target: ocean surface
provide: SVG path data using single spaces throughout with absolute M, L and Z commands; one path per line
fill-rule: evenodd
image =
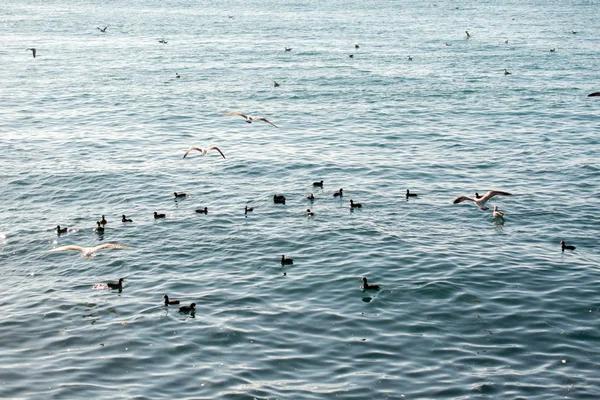
M 491 1 L 341 0 L 310 1 L 2 0 L 0 18 L 0 399 L 600 399 L 600 99 L 586 96 L 600 89 L 600 0 Z M 456 197 L 494 189 L 510 192 L 487 203 L 505 211 L 504 222 L 468 203 L 452 204 Z M 64 245 L 94 246 L 112 242 L 131 248 L 101 250 L 91 259 L 73 251 L 47 252 Z M 163 295 L 197 305 L 193 315 L 163 304 Z M 225 154 L 193 152 L 182 158 L 189 146 L 217 146 Z M 230 110 L 265 117 L 278 127 L 259 121 L 249 124 Z M 91 288 L 125 277 L 123 291 Z M 381 289 L 361 291 L 363 275 Z M 93 231 L 102 215 L 108 220 L 103 235 Z M 286 195 L 286 205 L 273 204 L 274 194 Z M 281 254 L 294 259 L 294 265 L 280 266 Z M 561 252 L 561 239 L 577 250 Z M 57 236 L 56 225 L 67 226 L 69 232 Z M 349 199 L 362 204 L 362 209 L 350 210 Z M 208 215 L 196 214 L 194 209 L 208 206 Z M 406 201 L 406 188 L 419 195 Z M 190 195 L 175 201 L 174 191 Z M 121 223 L 122 213 L 134 222 Z M 154 211 L 167 215 L 155 221 Z M 311 186 L 323 179 L 323 189 Z M 332 197 L 342 187 L 343 198 Z

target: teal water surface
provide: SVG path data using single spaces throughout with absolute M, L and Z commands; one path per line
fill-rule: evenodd
M 600 90 L 599 1 L 357 1 L 122 1 L 6 0 L 0 10 L 0 272 L 0 398 L 53 399 L 600 399 L 599 343 L 600 101 L 586 95 Z M 453 205 L 454 198 L 492 189 L 512 192 L 512 197 L 495 197 L 487 204 L 505 210 L 504 222 L 468 203 Z M 132 248 L 100 251 L 91 259 L 74 252 L 47 252 L 64 245 L 92 246 L 113 242 Z M 198 305 L 194 316 L 163 305 L 164 295 Z M 182 155 L 191 146 L 218 146 L 227 158 L 215 153 Z M 277 128 L 260 121 L 248 124 L 229 110 L 267 117 Z M 125 278 L 123 290 L 92 290 L 93 285 Z M 363 275 L 382 288 L 378 291 L 361 291 Z M 102 235 L 93 231 L 102 214 L 109 220 Z M 273 204 L 273 194 L 286 195 L 286 205 Z M 280 266 L 281 254 L 294 259 L 294 265 Z M 560 240 L 578 248 L 561 253 Z M 70 231 L 58 237 L 55 226 L 67 226 Z M 187 192 L 190 197 L 174 200 L 175 191 Z M 153 211 L 167 214 L 165 220 L 153 220 Z M 406 201 L 406 188 L 420 196 Z M 349 199 L 364 205 L 351 211 Z M 193 210 L 207 206 L 207 216 Z M 134 222 L 121 223 L 123 213 Z M 343 198 L 332 197 L 342 187 Z

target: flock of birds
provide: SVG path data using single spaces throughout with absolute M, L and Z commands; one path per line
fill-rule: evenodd
M 49 250 L 49 252 L 74 251 L 80 252 L 83 257 L 89 258 L 94 257 L 96 251 L 110 249 L 126 249 L 131 247 L 111 243 L 107 243 L 92 247 L 85 247 L 74 245 L 66 245 Z M 483 195 L 475 193 L 474 197 L 462 196 L 455 199 L 453 203 L 471 202 L 481 210 L 490 210 L 485 204 L 495 196 L 511 196 L 511 193 L 495 190 L 491 190 Z M 264 117 L 250 115 L 237 111 L 231 111 L 223 115 L 228 116 L 240 116 L 248 123 L 262 121 L 276 128 L 276 125 Z M 203 148 L 190 146 L 183 155 L 184 159 L 193 152 L 197 151 L 202 156 L 206 156 L 213 151 L 217 152 L 225 159 L 225 155 L 218 147 L 214 146 Z M 110 282 L 103 284 L 97 284 L 92 287 L 95 289 L 101 289 L 122 290 L 124 278 L 120 278 L 117 282 Z M 363 277 L 361 290 L 379 290 L 380 286 L 376 284 L 369 284 L 367 277 Z M 195 314 L 196 304 L 192 303 L 188 306 L 180 306 L 179 312 Z M 107 221 L 103 214 L 101 220 L 97 221 L 95 231 L 102 234 Z M 504 212 L 494 205 L 492 217 L 504 221 Z M 179 305 L 181 301 L 169 299 L 168 295 L 164 295 L 164 306 Z M 286 200 L 285 196 L 275 194 L 272 201 L 276 204 L 285 204 Z M 294 260 L 282 255 L 280 261 L 281 266 L 292 265 Z M 362 208 L 362 204 L 349 199 L 350 210 Z M 568 250 L 575 251 L 575 246 L 567 245 L 564 241 L 560 241 L 562 251 Z M 56 229 L 58 236 L 68 232 L 68 227 L 58 225 Z M 344 194 L 342 188 L 332 194 L 334 198 L 342 198 Z M 155 211 L 153 215 L 154 219 L 164 219 L 166 215 Z M 187 193 L 174 192 L 175 199 L 187 197 Z M 208 208 L 204 207 L 194 210 L 200 214 L 208 214 Z M 121 223 L 132 223 L 133 220 L 122 214 Z M 313 182 L 313 187 L 323 188 L 324 180 Z M 419 196 L 415 193 L 411 193 L 407 188 L 406 193 L 406 199 Z M 27 51 L 31 51 L 34 58 L 38 55 L 36 48 L 27 48 Z M 315 213 L 308 208 L 305 213 L 309 217 L 314 217 Z M 244 210 L 245 215 L 254 210 L 254 208 L 246 206 Z M 314 194 L 310 193 L 305 198 L 312 202 L 315 198 Z M 107 33 L 108 25 L 103 28 L 97 27 L 100 32 Z M 600 92 L 595 92 L 588 95 L 590 97 L 600 97 Z M 285 52 L 292 52 L 292 47 L 284 47 Z M 164 39 L 160 39 L 158 43 L 165 44 L 169 43 Z M 512 75 L 508 70 L 504 69 L 504 75 Z M 468 40 L 472 36 L 469 32 L 465 31 Z M 274 80 L 274 87 L 280 87 L 279 83 Z M 409 55 L 407 60 L 412 61 L 413 57 Z M 349 54 L 348 58 L 353 58 L 355 54 Z M 359 45 L 355 43 L 354 48 L 359 49 Z M 549 52 L 555 52 L 555 48 L 551 48 Z M 174 77 L 181 78 L 177 72 Z M 446 43 L 447 47 L 452 45 Z

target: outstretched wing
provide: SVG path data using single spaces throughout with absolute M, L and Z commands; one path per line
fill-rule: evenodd
M 47 252 L 54 252 L 71 250 L 80 251 L 82 252 L 85 251 L 85 248 L 79 246 L 73 245 L 68 245 L 64 246 L 52 249 Z
M 277 126 L 266 119 L 267 118 L 261 117 L 256 117 L 252 119 L 257 120 L 263 121 L 277 128 Z
M 226 158 L 219 148 L 215 147 L 217 146 L 212 146 L 207 149 L 207 151 L 214 150 L 218 151 L 224 159 Z
M 229 115 L 237 115 L 242 117 L 246 119 L 248 118 L 248 116 L 240 112 L 236 111 L 231 111 L 233 112 L 229 112 L 223 115 L 226 115 L 224 116 Z
M 95 251 L 105 249 L 122 249 L 129 248 L 129 246 L 125 246 L 116 244 L 107 243 L 95 247 L 90 250 Z
M 457 204 L 466 201 L 474 201 L 473 199 L 467 196 L 461 196 L 457 198 L 453 201 L 453 204 Z
M 507 196 L 511 196 L 513 194 L 506 192 L 499 191 L 495 191 L 491 190 L 493 191 L 488 191 L 479 201 L 483 203 L 487 202 L 488 200 L 497 195 Z
M 186 157 L 191 151 L 196 150 L 201 152 L 203 151 L 199 148 L 194 146 L 191 146 L 186 152 L 183 157 L 183 158 L 187 158 Z

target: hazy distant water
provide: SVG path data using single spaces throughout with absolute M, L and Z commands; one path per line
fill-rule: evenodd
M 335 1 L 313 2 L 250 1 L 204 2 L 166 1 L 3 1 L 0 14 L 0 248 L 0 398 L 54 399 L 109 398 L 162 399 L 517 399 L 600 399 L 599 344 L 600 100 L 585 96 L 600 89 L 599 1 L 437 1 Z M 470 204 L 452 205 L 455 196 L 493 189 L 508 190 L 515 195 L 491 201 L 507 213 L 503 226 Z M 50 248 L 70 244 L 90 246 L 109 242 L 133 246 L 131 250 L 106 251 L 89 260 L 71 252 L 47 253 Z M 195 319 L 161 306 L 164 294 L 198 306 Z M 218 145 L 228 157 L 181 157 L 189 146 Z M 280 128 L 223 115 L 232 109 L 267 117 Z M 90 287 L 125 276 L 123 293 Z M 362 275 L 383 286 L 379 292 L 361 292 Z M 102 237 L 91 230 L 103 213 L 109 221 Z M 560 241 L 576 245 L 577 251 L 560 253 Z M 281 253 L 296 260 L 293 266 L 280 267 Z M 287 205 L 273 205 L 274 193 L 286 195 Z M 192 197 L 174 202 L 173 191 L 186 191 Z M 70 233 L 57 238 L 56 224 L 70 227 Z M 349 199 L 363 203 L 363 209 L 349 212 Z M 420 196 L 407 202 L 403 196 L 407 187 Z M 152 212 L 165 212 L 168 218 L 155 223 Z M 342 201 L 331 197 L 338 188 L 345 188 Z M 312 181 L 325 180 L 324 190 L 312 188 Z M 126 214 L 135 222 L 122 225 L 119 215 Z M 209 208 L 208 216 L 193 213 L 200 206 Z M 317 198 L 311 205 L 304 196 L 312 191 Z M 308 207 L 317 213 L 309 220 L 303 213 Z M 27 47 L 37 47 L 38 57 L 33 59 Z M 244 205 L 256 207 L 245 219 Z

